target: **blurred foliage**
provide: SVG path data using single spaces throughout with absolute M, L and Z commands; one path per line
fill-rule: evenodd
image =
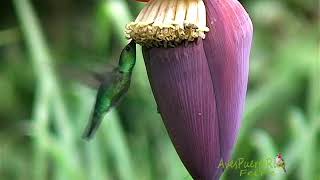
M 0 179 L 7 180 L 81 179 L 110 180 L 116 179 L 125 180 L 148 180 L 152 179 L 167 180 L 178 180 L 191 179 L 177 155 L 171 143 L 157 111 L 147 78 L 140 49 L 131 87 L 129 92 L 118 108 L 107 115 L 94 141 L 86 142 L 81 139 L 81 134 L 89 117 L 94 100 L 95 90 L 89 88 L 75 80 L 65 78 L 61 69 L 84 69 L 108 66 L 116 61 L 120 51 L 126 42 L 123 33 L 125 25 L 137 15 L 143 4 L 128 0 L 64 1 L 15 0 L 1 2 L 0 11 Z M 242 158 L 257 160 L 275 156 L 281 151 L 287 164 L 287 175 L 278 171 L 275 175 L 239 177 L 238 171 L 227 170 L 222 179 L 294 179 L 313 180 L 320 179 L 320 139 L 320 96 L 319 19 L 319 4 L 312 0 L 260 0 L 252 1 L 241 1 L 251 16 L 255 30 L 251 59 L 250 80 L 245 115 L 233 159 Z

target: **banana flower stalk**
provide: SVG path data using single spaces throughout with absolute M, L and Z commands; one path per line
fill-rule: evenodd
M 192 177 L 197 180 L 208 180 L 219 179 L 224 169 L 217 168 L 221 159 L 225 162 L 230 160 L 240 127 L 244 108 L 248 80 L 249 58 L 253 33 L 253 28 L 250 18 L 240 3 L 236 0 L 139 0 L 147 2 L 134 22 L 129 23 L 126 27 L 126 36 L 142 46 L 144 59 L 150 83 L 160 113 L 169 135 L 180 158 Z

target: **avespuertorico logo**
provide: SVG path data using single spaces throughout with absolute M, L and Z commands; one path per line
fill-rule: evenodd
M 285 166 L 285 162 L 281 153 L 280 153 L 276 156 L 276 160 L 274 157 L 270 157 L 265 159 L 259 160 L 252 160 L 244 158 L 239 158 L 235 160 L 225 161 L 222 158 L 219 163 L 218 168 L 221 168 L 225 170 L 229 169 L 234 171 L 238 171 L 240 177 L 241 176 L 259 176 L 270 175 L 275 175 L 275 174 L 277 168 L 281 168 L 286 172 Z

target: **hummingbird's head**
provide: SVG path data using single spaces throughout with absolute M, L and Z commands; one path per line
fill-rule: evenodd
M 136 44 L 132 39 L 131 42 L 127 45 L 125 47 L 122 51 L 120 57 L 119 63 L 119 67 L 120 71 L 125 72 L 131 72 L 135 64 L 136 60 Z
M 280 152 L 277 156 L 277 158 L 282 159 L 282 154 Z

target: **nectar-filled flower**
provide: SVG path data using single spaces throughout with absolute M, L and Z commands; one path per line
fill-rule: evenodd
M 205 6 L 202 0 L 191 0 L 187 1 L 175 0 L 153 0 L 148 3 L 142 10 L 134 22 L 129 23 L 126 28 L 126 33 L 128 38 L 132 38 L 138 43 L 145 46 L 150 47 L 158 47 L 162 46 L 167 47 L 174 47 L 184 41 L 193 41 L 200 37 L 203 39 L 205 38 L 205 32 L 209 32 L 209 28 L 206 25 L 206 13 Z
M 126 28 L 126 36 L 143 46 L 143 53 L 149 79 L 158 108 L 167 130 L 179 156 L 185 166 L 195 180 L 209 180 L 218 179 L 224 170 L 217 168 L 221 159 L 225 162 L 229 161 L 239 130 L 243 113 L 248 79 L 249 59 L 253 30 L 250 18 L 239 2 L 235 0 L 150 0 L 142 10 L 135 21 L 128 24 Z

